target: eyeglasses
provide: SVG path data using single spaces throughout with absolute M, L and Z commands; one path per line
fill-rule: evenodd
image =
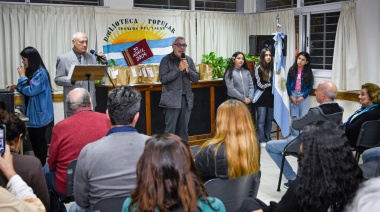
M 187 44 L 183 44 L 177 43 L 172 45 L 179 47 L 179 48 L 183 47 L 181 48 L 186 48 L 187 46 Z
M 88 44 L 88 41 L 86 40 L 75 40 L 81 45 Z

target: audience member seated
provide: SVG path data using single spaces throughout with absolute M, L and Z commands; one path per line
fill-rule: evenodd
M 0 168 L 1 172 L 6 178 L 8 182 L 6 186 L 7 189 L 0 187 L 0 205 L 1 211 L 11 211 L 34 212 L 42 212 L 46 211 L 45 208 L 40 199 L 37 198 L 33 191 L 23 180 L 16 172 L 13 165 L 13 156 L 10 152 L 10 146 L 6 145 L 4 155 L 0 159 Z M 39 163 L 41 162 L 37 159 Z
M 356 147 L 356 145 L 362 124 L 367 121 L 380 119 L 380 105 L 379 107 L 380 99 L 380 87 L 372 83 L 367 83 L 362 85 L 359 97 L 360 103 L 362 105 L 360 109 L 356 111 L 353 115 L 351 115 L 345 124 L 345 129 L 346 135 L 351 146 L 352 147 Z
M 330 209 L 334 212 L 339 212 L 344 211 L 345 206 L 351 202 L 359 186 L 363 179 L 362 172 L 357 163 L 353 155 L 343 130 L 337 125 L 329 121 L 318 121 L 306 126 L 300 135 L 303 142 L 300 147 L 299 170 L 297 179 L 292 181 L 289 188 L 281 199 L 279 203 L 271 202 L 269 206 L 265 205 L 260 201 L 252 198 L 243 201 L 242 211 L 290 211 L 325 212 Z
M 19 154 L 22 145 L 23 139 L 26 133 L 26 128 L 25 124 L 18 116 L 14 114 L 10 114 L 4 110 L 0 110 L 0 124 L 4 124 L 6 127 L 6 142 L 9 146 L 11 154 L 13 158 L 13 162 L 15 170 L 24 181 L 29 186 L 33 189 L 38 198 L 42 201 L 44 205 L 47 210 L 49 209 L 50 203 L 49 195 L 42 168 L 40 161 L 36 157 L 27 155 L 23 155 Z M 0 186 L 5 187 L 8 182 L 8 178 L 2 173 L 0 173 Z
M 221 104 L 217 110 L 216 125 L 216 132 L 214 138 L 205 142 L 201 147 L 199 151 L 195 156 L 195 164 L 204 182 L 214 178 L 231 179 L 253 174 L 260 171 L 259 162 L 259 144 L 257 139 L 255 130 L 250 113 L 245 104 L 237 100 L 228 100 Z
M 141 97 L 140 93 L 132 88 L 125 86 L 113 89 L 109 94 L 107 105 L 107 113 L 112 125 L 106 136 L 99 140 L 88 144 L 81 151 L 78 158 L 74 180 L 74 186 L 75 202 L 71 207 L 69 211 L 92 211 L 95 203 L 102 198 L 120 196 L 129 196 L 136 187 L 136 164 L 144 149 L 145 141 L 150 137 L 138 133 L 135 126 L 139 116 Z
M 309 109 L 308 113 L 302 117 L 293 119 L 292 124 L 292 128 L 296 130 L 301 130 L 308 124 L 316 121 L 323 120 L 327 120 L 335 123 L 339 125 L 342 125 L 343 108 L 338 105 L 334 100 L 337 94 L 337 88 L 335 84 L 329 81 L 324 81 L 319 84 L 315 92 L 317 102 L 320 104 L 319 106 Z M 283 156 L 282 158 L 282 153 L 286 145 L 290 142 L 296 138 L 292 136 L 288 138 L 281 140 L 272 140 L 268 142 L 266 146 L 266 150 L 270 156 L 274 161 L 280 169 Z M 296 174 L 286 159 L 285 158 L 283 173 L 285 177 L 290 182 L 296 178 Z M 287 188 L 290 183 L 288 182 L 283 185 Z
M 50 188 L 55 188 L 58 194 L 64 199 L 66 195 L 66 172 L 68 164 L 72 161 L 78 158 L 80 152 L 86 144 L 97 140 L 105 136 L 111 125 L 109 120 L 105 114 L 92 111 L 92 102 L 90 93 L 86 89 L 80 88 L 76 88 L 69 92 L 66 98 L 66 103 L 70 116 L 56 124 L 53 129 L 52 138 L 49 149 L 49 157 L 45 166 L 44 169 L 47 181 Z
M 197 172 L 192 155 L 186 142 L 176 135 L 172 134 L 164 134 L 162 135 L 156 135 L 146 141 L 145 148 L 143 153 L 138 161 L 136 170 L 137 176 L 137 186 L 130 197 L 128 197 L 124 203 L 122 212 L 134 211 L 222 211 L 226 211 L 222 202 L 218 198 L 209 197 Z
M 344 212 L 375 212 L 379 211 L 380 207 L 380 177 L 376 177 L 378 178 L 373 178 L 364 182 L 356 194 L 351 204 L 346 207 L 346 211 Z

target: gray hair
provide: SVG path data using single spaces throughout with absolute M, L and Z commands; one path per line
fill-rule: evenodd
M 178 40 L 181 40 L 186 41 L 184 37 L 180 36 L 179 36 L 177 37 L 176 37 L 172 44 L 174 45 Z
M 320 88 L 320 91 L 326 96 L 330 99 L 333 100 L 335 99 L 338 93 L 336 88 L 335 84 L 331 83 L 333 82 L 328 81 L 324 81 L 319 84 Z
M 91 96 L 89 92 L 85 89 L 81 88 L 75 88 L 67 94 L 66 98 L 66 102 L 65 102 L 69 111 L 68 111 L 70 115 L 78 108 L 86 107 L 90 107 L 92 106 L 91 101 Z
M 374 211 L 378 211 L 380 207 L 380 177 L 376 177 L 378 178 L 373 178 L 368 180 L 363 183 L 362 183 L 361 187 L 357 192 L 351 204 L 346 207 L 346 212 L 354 212 L 367 211 L 369 212 Z
M 81 32 L 77 32 L 73 34 L 72 39 L 72 40 L 76 40 L 83 36 L 87 37 L 88 39 L 88 37 L 85 33 Z

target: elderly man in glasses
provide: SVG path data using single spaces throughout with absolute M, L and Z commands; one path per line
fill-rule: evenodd
M 160 62 L 159 71 L 160 80 L 163 86 L 159 106 L 163 107 L 163 111 L 165 118 L 165 133 L 174 133 L 181 137 L 184 141 L 188 142 L 188 125 L 191 113 L 193 107 L 194 95 L 191 88 L 191 82 L 197 82 L 199 79 L 199 74 L 196 70 L 193 59 L 185 55 L 185 52 L 187 45 L 184 37 L 177 37 L 174 41 L 172 46 L 173 52 L 165 56 Z

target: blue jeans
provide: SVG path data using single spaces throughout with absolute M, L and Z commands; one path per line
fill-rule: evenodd
M 79 206 L 78 206 L 76 202 L 74 202 L 69 209 L 69 212 L 87 212 L 88 209 L 87 208 L 83 208 Z
M 309 110 L 310 104 L 310 98 L 308 97 L 301 102 L 302 103 L 296 104 L 291 101 L 290 102 L 290 115 L 292 119 L 302 117 L 306 115 Z M 296 98 L 296 99 L 303 96 L 302 95 L 305 93 L 298 91 L 292 91 L 292 96 Z M 295 130 L 296 129 L 291 128 L 291 135 L 293 136 L 297 136 L 299 135 L 299 131 Z
M 258 139 L 260 143 L 265 143 L 271 140 L 271 133 L 273 118 L 274 120 L 273 113 L 273 108 L 263 107 L 257 107 L 257 131 Z
M 279 168 L 281 168 L 282 156 L 283 158 L 282 153 L 286 145 L 296 137 L 291 137 L 281 140 L 272 140 L 267 143 L 265 148 L 269 155 L 273 160 Z M 296 174 L 286 159 L 285 158 L 284 165 L 283 174 L 287 180 L 293 180 L 296 178 Z
M 363 164 L 371 161 L 379 161 L 380 159 L 380 147 L 375 147 L 364 151 L 362 155 L 363 163 Z

